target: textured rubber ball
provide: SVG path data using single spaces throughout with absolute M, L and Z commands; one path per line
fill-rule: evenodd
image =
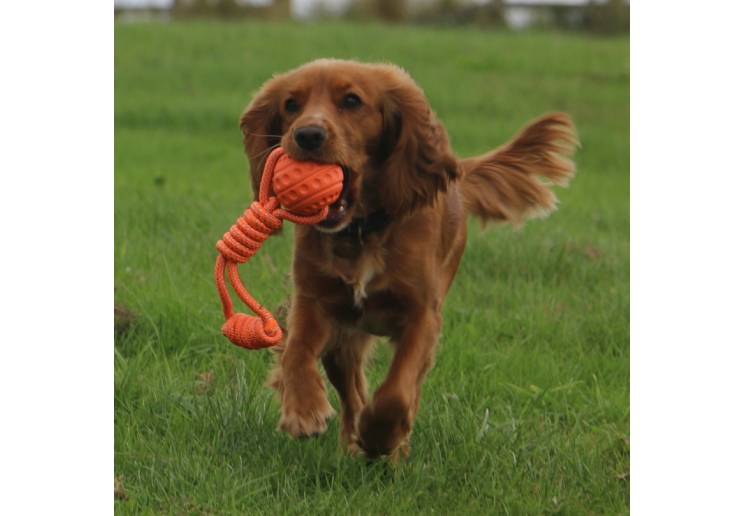
M 285 154 L 277 161 L 272 182 L 274 191 L 279 201 L 284 208 L 293 213 L 304 216 L 314 214 L 331 204 L 339 197 L 343 188 L 343 173 L 340 166 L 332 164 L 325 164 L 309 161 L 296 161 Z

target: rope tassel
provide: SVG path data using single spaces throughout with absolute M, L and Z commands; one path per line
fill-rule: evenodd
M 327 204 L 318 214 L 307 216 L 300 216 L 281 208 L 278 198 L 269 195 L 276 163 L 286 152 L 279 146 L 270 155 L 265 165 L 259 192 L 259 200 L 253 203 L 236 222 L 217 244 L 220 255 L 217 259 L 215 267 L 215 281 L 226 321 L 222 328 L 222 333 L 235 345 L 249 349 L 260 349 L 276 345 L 282 339 L 282 331 L 272 314 L 251 296 L 241 282 L 238 271 L 238 264 L 246 262 L 260 248 L 262 243 L 275 231 L 281 228 L 283 220 L 288 220 L 297 224 L 308 225 L 316 224 L 326 218 L 328 211 Z M 258 317 L 242 313 L 235 313 L 225 278 L 226 270 L 231 285 L 238 296 Z

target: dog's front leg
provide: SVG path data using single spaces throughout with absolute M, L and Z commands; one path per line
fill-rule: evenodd
M 364 370 L 367 357 L 373 347 L 373 340 L 371 336 L 361 333 L 348 332 L 341 335 L 337 343 L 323 355 L 322 360 L 328 379 L 337 391 L 341 405 L 341 412 L 339 418 L 341 423 L 340 436 L 342 448 L 352 453 L 356 452 L 356 445 L 357 433 L 356 426 L 359 414 L 367 403 L 367 382 Z
M 293 301 L 288 320 L 288 332 L 286 346 L 278 358 L 279 366 L 272 374 L 270 385 L 276 389 L 279 394 L 282 406 L 278 428 L 297 438 L 312 437 L 327 430 L 326 420 L 335 413 L 328 401 L 325 383 L 319 372 L 316 361 L 325 347 L 330 337 L 331 331 L 330 323 L 323 317 L 314 301 L 297 295 Z
M 359 444 L 369 457 L 374 457 L 390 455 L 396 456 L 400 449 L 406 455 L 408 448 L 408 440 L 418 408 L 420 391 L 425 375 L 434 363 L 434 354 L 441 325 L 441 316 L 432 309 L 423 309 L 410 316 L 408 323 L 400 336 L 392 339 L 396 349 L 386 378 L 374 394 L 372 402 L 361 413 L 358 426 L 359 436 Z

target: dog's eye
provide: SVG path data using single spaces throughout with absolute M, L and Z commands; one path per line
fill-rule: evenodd
M 357 95 L 349 93 L 345 95 L 342 100 L 341 107 L 347 109 L 353 109 L 357 108 L 362 105 L 361 99 Z
M 295 113 L 299 111 L 300 107 L 298 103 L 293 99 L 288 99 L 287 101 L 286 99 L 284 106 L 286 111 L 290 113 Z

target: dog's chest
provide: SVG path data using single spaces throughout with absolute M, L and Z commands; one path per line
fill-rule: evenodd
M 390 277 L 383 261 L 382 254 L 365 254 L 354 260 L 340 260 L 334 263 L 335 272 L 344 282 L 348 289 L 346 294 L 334 302 L 332 312 L 341 324 L 375 335 L 392 335 L 398 331 L 402 323 L 401 315 L 405 313 L 404 303 L 391 291 Z
M 376 335 L 391 335 L 398 331 L 402 323 L 401 314 L 405 313 L 405 305 L 393 291 L 393 274 L 385 260 L 392 255 L 387 242 L 375 234 L 353 245 L 349 245 L 344 241 L 333 241 L 334 246 L 329 250 L 327 266 L 325 272 L 340 279 L 345 286 L 338 296 L 329 301 L 329 312 L 342 325 Z M 350 250 L 354 252 L 340 252 Z
M 374 253 L 363 253 L 354 260 L 348 260 L 342 259 L 336 260 L 335 269 L 337 273 L 352 291 L 353 303 L 358 308 L 362 307 L 364 299 L 367 299 L 367 287 L 374 280 L 379 280 L 381 275 L 384 271 L 384 266 Z

